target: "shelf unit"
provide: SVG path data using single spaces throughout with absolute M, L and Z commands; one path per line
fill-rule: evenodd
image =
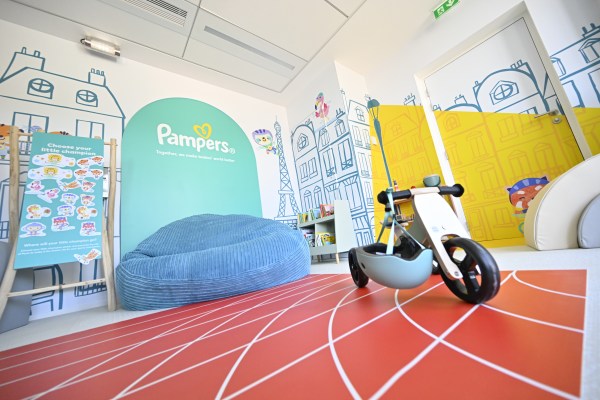
M 311 256 L 319 256 L 329 254 L 335 254 L 337 263 L 339 263 L 339 253 L 346 252 L 352 248 L 357 246 L 348 200 L 336 200 L 333 202 L 334 208 L 334 213 L 333 215 L 298 224 L 299 230 L 305 230 L 309 229 L 314 231 L 315 236 L 320 233 L 329 232 L 335 236 L 335 244 L 316 246 L 310 246 L 310 252 Z

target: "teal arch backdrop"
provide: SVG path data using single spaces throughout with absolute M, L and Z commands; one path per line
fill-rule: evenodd
M 261 217 L 262 213 L 257 169 L 253 148 L 243 131 L 235 121 L 222 111 L 208 104 L 196 100 L 184 98 L 166 98 L 146 105 L 133 116 L 127 125 L 122 139 L 121 206 L 121 254 L 131 251 L 144 239 L 166 224 L 188 216 L 205 213 L 222 214 L 246 214 Z

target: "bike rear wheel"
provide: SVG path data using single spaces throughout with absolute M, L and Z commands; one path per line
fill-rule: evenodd
M 445 273 L 441 273 L 443 280 L 452 293 L 464 301 L 475 304 L 483 303 L 493 298 L 498 292 L 500 285 L 500 272 L 494 259 L 485 247 L 471 239 L 459 237 L 455 237 L 445 242 L 444 245 L 447 252 L 452 261 L 456 264 L 463 275 L 463 278 L 454 280 L 447 277 Z

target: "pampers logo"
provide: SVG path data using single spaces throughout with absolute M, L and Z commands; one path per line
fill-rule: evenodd
M 210 139 L 212 132 L 212 126 L 207 123 L 200 125 L 194 125 L 193 129 L 197 136 L 187 136 L 173 132 L 169 124 L 162 123 L 157 126 L 157 133 L 158 143 L 161 145 L 167 145 L 193 148 L 199 153 L 206 150 L 224 153 L 235 154 L 235 149 L 230 147 L 229 143 L 227 141 L 223 141 Z

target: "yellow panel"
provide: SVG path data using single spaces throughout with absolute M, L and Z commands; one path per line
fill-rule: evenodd
M 574 108 L 573 110 L 583 131 L 584 135 L 593 155 L 600 154 L 600 108 Z
M 429 128 L 426 122 L 424 111 L 422 106 L 385 106 L 381 105 L 379 111 L 379 118 L 382 128 L 383 145 L 392 179 L 397 181 L 399 189 L 406 189 L 412 186 L 423 187 L 423 177 L 433 174 L 441 174 L 441 170 L 435 150 Z M 374 196 L 388 187 L 381 149 L 378 144 L 371 147 L 372 152 Z M 376 238 L 379 233 L 384 215 L 384 206 L 376 202 L 375 207 L 375 218 Z M 408 203 L 402 205 L 402 214 L 413 214 L 412 206 Z M 371 124 L 371 137 L 377 136 Z M 381 240 L 387 241 L 388 231 Z
M 559 124 L 553 124 L 551 118 L 536 118 L 532 115 L 524 114 L 463 112 L 457 111 L 436 111 L 435 113 L 455 179 L 465 187 L 466 193 L 461 199 L 471 234 L 476 241 L 506 240 L 522 238 L 522 224 L 524 220 L 522 209 L 511 204 L 508 189 L 523 178 L 545 178 L 552 180 L 581 161 L 582 156 L 566 120 Z

